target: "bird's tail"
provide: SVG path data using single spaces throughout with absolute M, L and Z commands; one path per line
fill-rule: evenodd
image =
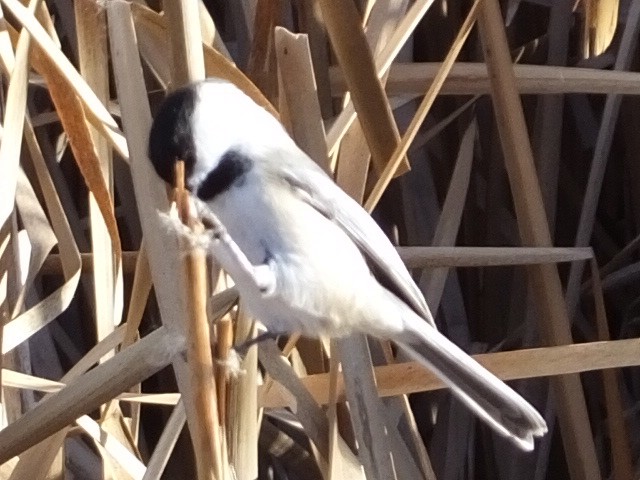
M 533 438 L 546 434 L 547 430 L 546 423 L 536 409 L 511 388 L 483 367 L 433 327 L 415 315 L 408 321 L 399 346 L 413 359 L 435 372 L 460 400 L 497 432 L 506 437 L 522 449 L 528 451 L 532 450 L 534 445 Z

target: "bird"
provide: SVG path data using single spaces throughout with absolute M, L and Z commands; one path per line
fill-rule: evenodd
M 268 271 L 272 283 L 267 291 L 252 289 L 236 282 L 239 293 L 249 312 L 274 334 L 298 333 L 313 338 L 324 336 L 335 338 L 362 333 L 391 341 L 410 358 L 434 372 L 468 408 L 495 431 L 524 451 L 532 451 L 535 439 L 547 433 L 546 423 L 538 411 L 516 392 L 479 364 L 438 330 L 424 297 L 390 241 L 370 215 L 335 183 L 328 174 L 297 146 L 277 118 L 257 104 L 233 83 L 219 78 L 208 78 L 179 88 L 168 94 L 159 107 L 149 132 L 148 156 L 158 176 L 173 185 L 176 161 L 184 161 L 185 185 L 191 196 L 215 216 L 250 264 Z

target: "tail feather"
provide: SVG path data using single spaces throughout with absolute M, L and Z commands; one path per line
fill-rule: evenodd
M 434 328 L 416 316 L 409 322 L 399 345 L 408 356 L 436 373 L 460 400 L 497 432 L 510 440 L 524 450 L 531 451 L 534 445 L 533 438 L 544 435 L 547 431 L 546 423 L 538 411 L 516 392 L 474 360 Z

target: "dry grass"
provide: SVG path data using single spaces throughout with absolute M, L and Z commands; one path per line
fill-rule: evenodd
M 597 1 L 537 3 L 494 1 L 322 0 L 166 1 L 167 10 L 160 15 L 162 1 L 0 0 L 0 70 L 3 88 L 0 193 L 0 283 L 2 422 L 0 433 L 0 478 L 15 479 L 365 479 L 461 478 L 552 479 L 638 478 L 638 375 L 640 342 L 637 338 L 638 254 L 640 223 L 638 113 L 640 74 L 636 74 L 640 2 Z M 229 374 L 230 347 L 252 337 L 255 330 L 228 278 L 168 230 L 156 213 L 168 209 L 171 198 L 146 159 L 146 139 L 153 111 L 165 91 L 206 76 L 227 77 L 280 119 L 303 149 L 384 224 L 424 292 L 442 330 L 496 374 L 509 381 L 543 413 L 551 429 L 530 455 L 518 452 L 483 427 L 446 394 L 433 374 L 395 356 L 391 346 L 363 337 L 332 341 L 293 337 L 252 347 L 241 363 L 242 376 Z

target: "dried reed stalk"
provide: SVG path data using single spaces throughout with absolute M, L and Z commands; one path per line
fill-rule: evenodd
M 480 10 L 479 23 L 485 57 L 492 81 L 492 97 L 514 199 L 517 220 L 523 244 L 527 246 L 551 246 L 551 238 L 522 108 L 516 88 L 508 46 L 499 6 L 495 0 L 485 0 Z M 570 472 L 576 478 L 599 478 L 599 471 L 583 392 L 578 375 L 555 377 L 552 381 L 559 412 L 559 416 Z M 557 270 L 554 265 L 542 265 L 528 268 L 536 303 L 541 313 L 539 324 L 544 340 L 551 345 L 571 344 L 572 340 L 568 315 L 563 299 L 563 294 Z
M 520 94 L 561 94 L 580 93 L 637 95 L 639 90 L 640 74 L 636 72 L 600 70 L 585 68 L 538 65 L 525 65 L 517 64 L 513 66 L 517 88 Z M 433 62 L 425 63 L 416 62 L 412 63 L 395 63 L 390 69 L 385 92 L 390 96 L 420 96 L 424 94 L 426 84 L 431 84 L 442 67 L 441 63 Z M 490 93 L 491 85 L 486 65 L 482 63 L 457 62 L 451 69 L 439 91 L 439 95 L 473 95 Z M 329 69 L 332 95 L 336 97 L 343 95 L 347 90 L 345 79 L 338 66 Z
M 434 246 L 432 247 L 397 247 L 398 252 L 408 268 L 429 267 L 473 267 L 511 265 L 519 265 L 569 262 L 590 259 L 593 251 L 588 247 L 488 247 Z M 123 251 L 123 272 L 128 273 L 148 268 L 146 255 L 139 251 Z M 41 272 L 47 274 L 59 274 L 61 270 L 60 255 L 53 253 L 48 255 L 42 265 Z M 93 267 L 93 254 L 84 252 L 81 256 L 82 264 L 82 273 L 89 273 Z M 143 301 L 136 305 L 137 309 L 144 308 L 144 293 L 135 297 Z M 133 290 L 138 293 L 140 288 L 149 288 L 148 284 L 144 287 L 137 287 Z M 143 278 L 146 273 L 136 274 L 136 278 Z
M 391 109 L 377 74 L 372 55 L 361 27 L 361 22 L 354 4 L 350 2 L 341 2 L 334 0 L 321 0 L 319 4 L 322 10 L 324 21 L 338 60 L 343 71 L 366 139 L 370 149 L 376 173 L 380 175 L 399 140 L 399 135 Z M 405 161 L 402 171 L 406 171 L 407 165 Z
M 89 412 L 113 398 L 118 394 L 145 379 L 170 363 L 174 356 L 184 350 L 184 341 L 164 329 L 158 329 L 139 342 L 123 351 L 117 356 L 72 381 L 63 389 L 8 426 L 0 432 L 0 464 L 64 428 L 81 415 Z
M 447 56 L 434 80 L 430 85 L 421 104 L 401 140 L 390 154 L 382 172 L 364 206 L 368 211 L 372 211 L 377 204 L 392 179 L 399 172 L 399 167 L 420 127 L 427 115 L 442 85 L 458 55 L 475 22 L 476 13 L 481 0 L 476 0 L 473 4 L 453 43 L 453 47 L 448 51 Z
M 201 249 L 185 245 L 187 252 L 185 262 L 188 314 L 185 329 L 187 333 L 187 360 L 193 397 L 188 400 L 194 402 L 194 408 L 199 420 L 197 429 L 191 431 L 196 457 L 198 479 L 223 479 L 223 454 L 216 385 L 211 350 L 211 338 L 207 316 L 207 282 L 205 253 Z M 203 226 L 194 219 L 190 210 L 189 192 L 185 190 L 184 161 L 177 161 L 175 172 L 175 198 L 181 222 L 197 234 L 202 233 Z
M 638 365 L 637 349 L 640 344 L 640 339 L 629 339 L 576 344 L 473 355 L 476 360 L 501 379 L 506 380 L 546 377 L 605 369 L 620 368 Z M 414 362 L 408 362 L 375 367 L 375 377 L 379 395 L 383 397 L 426 391 L 444 388 L 444 384 L 435 375 Z M 323 405 L 329 402 L 329 374 L 316 374 L 299 379 L 313 401 Z M 292 405 L 295 400 L 282 386 L 275 384 L 266 394 L 261 403 L 266 408 L 279 408 Z M 338 379 L 336 398 L 340 401 L 345 400 L 345 388 L 343 379 Z
M 638 339 L 602 341 L 577 344 L 481 354 L 473 357 L 503 380 L 511 380 L 553 376 L 566 373 L 577 373 L 637 366 L 639 361 L 635 353 L 639 343 Z M 374 368 L 380 396 L 392 396 L 445 388 L 436 375 L 424 369 L 414 362 L 406 362 Z M 3 371 L 7 386 L 49 392 L 58 392 L 66 384 L 45 379 L 26 376 L 6 369 Z M 260 388 L 260 406 L 267 408 L 279 408 L 290 405 L 296 400 L 280 385 L 273 383 Z M 328 386 L 332 375 L 322 373 L 306 376 L 301 379 L 302 384 L 308 388 L 314 401 L 323 404 L 330 404 L 330 399 Z M 179 399 L 179 394 L 133 394 L 125 393 L 117 397 L 125 401 L 163 405 L 176 405 Z M 340 378 L 335 396 L 341 402 L 344 398 L 344 383 Z M 116 345 L 112 341 L 105 344 L 102 350 L 112 348 Z M 98 358 L 95 353 L 91 358 Z
M 618 371 L 606 369 L 602 371 L 605 397 L 607 406 L 609 427 L 613 460 L 613 477 L 617 479 L 633 478 L 633 469 L 629 441 L 629 435 L 624 420 L 622 401 L 619 388 L 620 382 Z M 599 340 L 604 341 L 610 340 L 609 330 L 600 276 L 596 260 L 592 258 L 590 262 L 593 282 L 593 292 L 595 308 L 595 314 Z

